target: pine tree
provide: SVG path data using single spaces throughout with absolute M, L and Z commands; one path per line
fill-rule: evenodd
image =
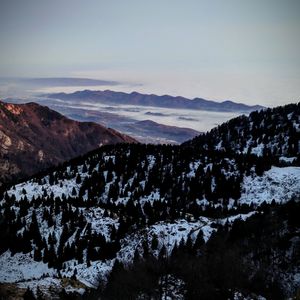
M 185 248 L 186 248 L 187 253 L 192 254 L 193 254 L 193 243 L 191 237 L 191 235 L 189 234 L 187 239 L 186 242 Z
M 164 244 L 160 250 L 158 257 L 160 261 L 162 261 L 166 259 L 167 257 L 167 250 L 165 245 Z
M 73 274 L 71 278 L 71 279 L 76 280 L 77 278 L 76 274 L 77 276 L 77 268 L 74 268 Z
M 140 261 L 140 257 L 141 259 L 138 248 L 136 248 L 134 254 L 133 263 L 135 264 Z
M 152 250 L 156 250 L 158 247 L 158 242 L 159 244 L 158 239 L 158 238 L 156 234 L 154 234 L 152 240 L 151 244 L 151 248 Z
M 37 247 L 36 247 L 34 251 L 34 260 L 39 262 L 40 261 L 42 260 L 41 250 Z
M 36 214 L 34 210 L 32 213 L 32 218 L 31 223 L 29 227 L 29 232 L 28 232 L 30 241 L 32 239 L 33 239 L 36 245 L 40 246 L 42 241 L 41 235 L 39 230 L 39 226 L 37 220 Z
M 149 248 L 147 240 L 144 240 L 142 243 L 143 251 L 143 255 L 144 259 L 148 258 L 149 256 Z
M 73 187 L 71 194 L 72 196 L 76 196 L 77 194 L 75 187 Z
M 26 300 L 36 300 L 36 299 L 33 293 L 30 289 L 29 286 L 23 296 L 23 299 Z
M 44 300 L 44 297 L 42 292 L 39 287 L 38 285 L 36 292 L 37 298 L 37 300 Z
M 82 182 L 80 174 L 78 172 L 76 179 L 76 184 L 80 184 Z

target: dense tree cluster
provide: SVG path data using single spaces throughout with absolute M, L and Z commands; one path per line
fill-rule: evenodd
M 21 200 L 16 200 L 14 187 L 8 192 L 4 191 L 0 205 L 0 253 L 9 249 L 13 255 L 19 252 L 30 253 L 36 261 L 41 261 L 58 270 L 68 269 L 67 261 L 74 260 L 79 264 L 84 263 L 89 267 L 92 261 L 114 259 L 120 249 L 122 238 L 131 232 L 162 221 L 172 222 L 177 219 L 197 220 L 202 216 L 213 218 L 224 218 L 241 213 L 247 213 L 256 209 L 255 204 L 246 205 L 239 202 L 243 177 L 251 175 L 261 175 L 273 165 L 279 164 L 279 157 L 283 155 L 297 157 L 293 164 L 299 164 L 299 113 L 300 104 L 296 104 L 269 110 L 251 113 L 249 117 L 236 118 L 181 146 L 160 145 L 124 144 L 102 147 L 86 155 L 72 160 L 56 168 L 32 177 L 30 182 L 41 187 L 43 193 L 38 193 L 31 197 L 24 187 L 21 192 Z M 166 248 L 158 249 L 158 239 L 154 237 L 150 244 L 143 244 L 143 253 L 135 253 L 135 263 L 131 270 L 116 265 L 105 294 L 110 299 L 110 291 L 114 290 L 114 274 L 127 274 L 129 279 L 133 271 L 142 273 L 147 268 L 155 273 L 144 278 L 150 286 L 157 284 L 158 274 L 171 273 L 186 282 L 189 299 L 206 298 L 196 282 L 201 282 L 208 294 L 218 298 L 219 293 L 228 293 L 229 282 L 242 289 L 249 287 L 249 282 L 239 281 L 243 276 L 246 269 L 235 268 L 234 258 L 244 266 L 243 258 L 252 255 L 269 260 L 271 253 L 255 253 L 261 249 L 268 250 L 264 241 L 267 237 L 267 233 L 261 237 L 260 228 L 270 228 L 280 236 L 283 229 L 278 227 L 280 217 L 287 215 L 284 209 L 274 208 L 279 219 L 271 218 L 276 224 L 267 223 L 267 212 L 257 216 L 245 224 L 236 222 L 231 231 L 222 226 L 206 245 L 200 232 L 195 241 L 189 240 L 183 241 L 173 249 L 172 256 L 166 259 Z M 108 232 L 102 232 L 92 227 L 92 220 L 97 215 L 110 224 Z M 288 209 L 288 223 L 298 227 L 297 219 L 292 210 Z M 260 156 L 253 154 L 251 150 L 261 144 L 265 145 Z M 287 249 L 283 241 L 273 238 L 274 234 L 269 231 L 270 244 L 275 241 Z M 171 261 L 174 268 L 160 269 L 165 265 L 160 262 Z M 143 280 L 140 286 L 133 289 L 146 294 L 150 291 L 142 289 Z M 53 186 L 66 192 L 58 195 L 52 191 Z M 196 265 L 206 277 L 199 277 L 194 269 Z M 215 278 L 213 273 L 219 268 L 223 273 Z M 154 258 L 151 253 L 160 250 L 159 258 Z M 274 248 L 277 255 L 279 246 L 275 244 Z M 226 267 L 231 275 L 226 278 Z M 260 244 L 259 249 L 255 249 L 255 243 Z M 246 245 L 251 245 L 248 252 Z M 191 295 L 192 289 L 197 294 Z
M 300 122 L 299 118 L 300 112 L 300 103 L 296 104 L 291 104 L 270 109 L 270 108 L 264 110 L 251 112 L 249 116 L 241 116 L 233 119 L 213 129 L 206 134 L 201 135 L 186 143 L 186 145 L 192 145 L 197 146 L 201 149 L 215 149 L 218 144 L 218 148 L 228 151 L 252 153 L 253 149 L 259 146 L 262 147 L 263 155 L 268 157 L 272 155 L 276 157 L 285 156 L 298 156 L 300 151 L 299 145 L 300 135 Z
M 2 252 L 8 249 L 13 253 L 21 252 L 26 253 L 34 251 L 34 258 L 48 263 L 50 267 L 61 269 L 65 261 L 76 259 L 79 263 L 97 260 L 113 258 L 120 247 L 119 240 L 130 230 L 153 224 L 159 221 L 174 220 L 179 218 L 220 217 L 249 212 L 253 208 L 246 205 L 239 205 L 242 177 L 253 172 L 253 166 L 257 168 L 266 168 L 270 166 L 262 163 L 264 158 L 246 154 L 233 157 L 222 151 L 203 151 L 199 153 L 196 149 L 171 146 L 134 145 L 105 146 L 88 156 L 74 160 L 50 173 L 46 176 L 37 176 L 31 181 L 43 186 L 43 194 L 30 199 L 27 198 L 27 192 L 23 187 L 21 200 L 16 202 L 14 194 L 4 193 L 1 209 L 2 219 L 0 230 L 3 241 L 1 248 Z M 107 240 L 102 235 L 92 231 L 84 213 L 91 208 L 102 208 L 104 217 L 117 219 L 118 227 L 111 230 L 111 237 Z M 76 184 L 69 195 L 56 196 L 45 187 L 50 186 L 63 186 L 64 182 L 73 180 Z M 48 237 L 41 237 L 41 227 L 51 229 Z M 56 237 L 53 232 L 59 228 L 63 231 Z M 229 205 L 229 199 L 235 200 L 234 205 Z M 160 197 L 154 198 L 155 192 Z M 203 199 L 207 200 L 201 205 Z
M 172 288 L 172 282 L 163 281 L 163 287 L 160 279 L 172 275 L 172 278 L 178 278 L 185 283 L 184 290 L 180 292 L 187 299 L 235 299 L 234 294 L 238 291 L 246 295 L 260 295 L 268 299 L 284 299 L 288 296 L 282 285 L 285 274 L 295 272 L 300 262 L 299 252 L 300 248 L 299 241 L 295 243 L 300 225 L 300 219 L 295 217 L 300 214 L 300 206 L 299 202 L 292 201 L 284 205 L 263 205 L 258 209 L 259 213 L 254 215 L 246 221 L 236 219 L 230 231 L 228 226 L 219 225 L 218 229 L 205 245 L 201 232 L 194 243 L 188 239 L 175 246 L 171 254 L 166 256 L 163 248 L 158 258 L 150 256 L 135 260 L 127 267 L 117 261 L 109 277 L 107 285 L 102 289 L 87 295 L 87 299 L 98 299 L 99 295 L 104 299 L 161 299 L 164 291 Z M 295 293 L 298 287 L 290 286 L 289 293 Z

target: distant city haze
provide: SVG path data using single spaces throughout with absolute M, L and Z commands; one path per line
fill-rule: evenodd
M 271 106 L 300 101 L 300 0 L 254 0 L 250 1 L 230 0 L 205 1 L 201 0 L 155 0 L 151 1 L 135 0 L 104 1 L 100 0 L 54 0 L 50 1 L 30 0 L 25 1 L 11 0 L 0 0 L 0 36 L 1 40 L 0 61 L 0 77 L 76 77 L 97 79 L 118 82 L 119 84 L 91 87 L 87 89 L 103 89 L 108 88 L 116 91 L 179 95 L 191 98 L 198 97 L 220 101 L 229 99 L 238 102 Z M 57 92 L 64 91 L 68 92 L 86 88 L 84 86 L 35 88 L 34 92 L 46 91 Z M 0 88 L 0 97 L 13 96 L 16 87 L 2 84 Z

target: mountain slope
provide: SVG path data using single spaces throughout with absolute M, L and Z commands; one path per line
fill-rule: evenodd
M 262 156 L 263 154 L 267 155 L 296 157 L 300 151 L 300 103 L 252 112 L 248 117 L 242 116 L 233 119 L 213 129 L 208 133 L 200 135 L 192 140 L 183 144 L 187 146 L 197 147 L 200 149 L 215 149 L 227 151 L 233 151 L 237 153 L 250 153 Z
M 78 101 L 83 100 L 94 101 L 99 103 L 112 104 L 119 104 L 134 105 L 149 106 L 184 109 L 206 110 L 211 111 L 232 112 L 236 111 L 241 112 L 248 112 L 260 109 L 263 107 L 258 105 L 252 106 L 233 102 L 228 100 L 220 103 L 199 98 L 190 99 L 178 96 L 176 97 L 167 95 L 159 96 L 153 94 L 149 95 L 133 92 L 129 94 L 121 92 L 116 92 L 108 90 L 102 91 L 83 90 L 68 94 L 64 93 L 58 93 L 48 94 L 47 97 L 65 100 L 76 100 Z
M 4 182 L 13 178 L 19 178 L 23 176 L 31 175 L 44 168 L 55 165 L 69 159 L 83 154 L 105 144 L 113 144 L 123 142 L 134 142 L 135 140 L 118 132 L 94 123 L 88 123 L 73 121 L 50 109 L 34 103 L 22 104 L 19 105 L 0 102 L 0 140 L 1 144 L 0 153 L 0 181 Z
M 147 119 L 154 115 L 163 117 L 165 115 L 156 114 L 149 111 L 144 113 L 145 119 L 144 121 L 138 121 L 132 117 L 123 115 L 118 112 L 114 112 L 114 109 L 110 108 L 110 112 L 102 111 L 101 108 L 95 109 L 89 109 L 86 107 L 81 107 L 82 103 L 78 103 L 75 107 L 71 102 L 47 98 L 39 99 L 41 98 L 34 98 L 34 102 L 45 105 L 69 118 L 82 122 L 94 122 L 106 127 L 111 128 L 128 135 L 140 142 L 145 143 L 161 144 L 165 143 L 180 144 L 191 139 L 200 134 L 200 132 L 192 129 L 183 127 L 166 125 L 161 124 L 161 119 L 158 123 Z M 17 104 L 26 103 L 28 99 L 9 98 L 4 101 Z M 179 117 L 184 121 L 185 117 Z M 140 115 L 144 115 L 142 111 Z
M 140 299 L 147 293 L 161 294 L 166 284 L 163 279 L 168 277 L 174 284 L 179 281 L 184 288 L 179 292 L 185 300 L 185 294 L 190 295 L 188 299 L 240 299 L 233 296 L 240 293 L 261 295 L 269 299 L 280 299 L 294 296 L 300 286 L 299 236 L 300 182 L 299 151 L 286 168 L 282 167 L 276 152 L 263 152 L 261 156 L 248 152 L 237 153 L 235 149 L 212 146 L 207 147 L 208 139 L 179 146 L 129 144 L 107 145 L 69 162 L 47 173 L 12 187 L 3 194 L 0 203 L 1 220 L 0 227 L 0 263 L 3 269 L 0 282 L 14 283 L 20 287 L 29 286 L 36 291 L 37 284 L 62 289 L 64 277 L 79 281 L 83 288 L 108 285 L 102 292 L 103 299 Z M 289 129 L 300 116 L 296 109 L 294 118 L 289 118 L 290 110 L 289 106 L 261 112 L 264 119 L 280 110 L 287 126 L 279 126 L 278 122 L 266 123 L 266 127 L 262 126 L 263 132 L 280 127 L 287 140 L 293 138 L 294 132 Z M 278 142 L 276 134 L 267 141 L 270 147 Z M 294 147 L 288 147 L 283 154 L 288 158 L 296 154 L 288 152 Z M 128 277 L 131 270 L 138 272 L 133 281 Z M 201 296 L 201 287 L 205 287 L 205 296 Z M 245 132 L 247 127 L 239 127 L 240 132 Z M 218 141 L 222 136 L 215 136 L 212 131 L 212 136 Z M 208 279 L 201 277 L 202 269 Z
M 142 121 L 138 121 L 132 124 L 125 125 L 123 129 L 129 133 L 132 136 L 136 137 L 140 141 L 146 143 L 163 144 L 165 143 L 170 144 L 179 144 L 183 142 L 191 139 L 200 134 L 200 132 L 192 129 L 166 125 L 160 124 L 150 120 L 146 120 Z

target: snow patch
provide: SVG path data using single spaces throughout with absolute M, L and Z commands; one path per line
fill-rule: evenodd
M 262 202 L 271 203 L 273 199 L 279 203 L 283 203 L 288 201 L 294 196 L 300 196 L 300 167 L 285 167 L 281 168 L 273 166 L 270 170 L 265 172 L 262 176 L 249 176 L 245 177 L 242 186 L 242 194 L 239 201 L 242 203 L 251 204 L 251 202 L 259 206 Z
M 28 254 L 17 253 L 11 257 L 11 253 L 9 250 L 5 252 L 0 256 L 0 264 L 1 268 L 0 277 L 0 282 L 7 282 L 7 283 L 27 280 L 40 278 L 46 275 L 46 274 L 51 275 L 56 275 L 56 270 L 48 268 L 48 265 L 42 262 L 38 262 L 34 261 L 32 257 Z

